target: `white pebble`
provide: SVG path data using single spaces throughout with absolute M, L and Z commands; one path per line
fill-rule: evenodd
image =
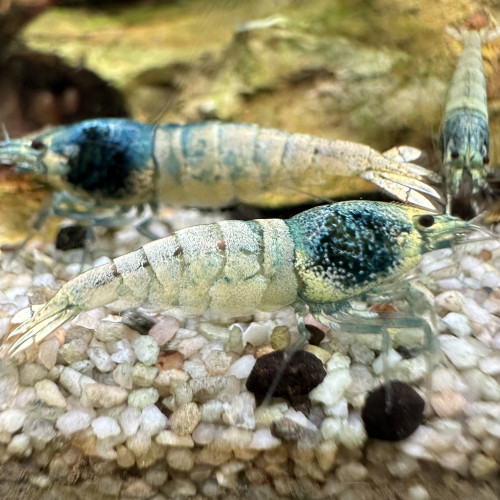
M 437 306 L 449 311 L 458 313 L 462 311 L 463 301 L 464 303 L 464 297 L 462 293 L 457 290 L 449 290 L 440 294 L 435 298 L 435 302 Z
M 18 434 L 13 436 L 12 440 L 9 444 L 7 448 L 7 452 L 13 455 L 21 457 L 28 456 L 31 454 L 32 449 L 30 443 L 30 438 L 25 434 Z
M 382 353 L 373 361 L 372 366 L 373 371 L 376 375 L 380 375 L 384 373 L 384 362 L 386 362 L 389 369 L 395 366 L 403 359 L 401 355 L 396 351 L 394 349 L 390 348 L 387 354 Z M 386 361 L 383 361 L 385 357 Z
M 188 338 L 181 341 L 176 349 L 183 355 L 184 358 L 189 358 L 199 351 L 207 342 L 205 338 L 199 335 L 192 338 Z
M 485 272 L 482 276 L 480 281 L 481 287 L 497 288 L 500 287 L 500 275 L 496 273 L 492 272 Z
M 249 392 L 242 392 L 242 393 L 234 397 L 228 403 L 224 403 L 224 411 L 227 423 L 230 425 L 246 429 L 255 429 L 255 422 L 254 411 L 256 404 L 254 395 Z
M 150 406 L 154 405 L 159 398 L 159 394 L 157 390 L 153 388 L 146 388 L 142 389 L 138 389 L 131 392 L 128 396 L 128 405 L 142 410 Z
M 129 340 L 125 339 L 107 345 L 108 349 L 111 354 L 111 358 L 114 362 L 119 364 L 124 363 L 131 364 L 131 365 L 135 363 L 137 359 Z
M 272 435 L 270 429 L 259 429 L 254 432 L 249 448 L 256 450 L 268 450 L 281 446 L 281 441 Z
M 141 430 L 146 434 L 155 435 L 165 428 L 168 422 L 167 418 L 160 410 L 156 405 L 152 405 L 142 410 L 141 417 Z
M 138 430 L 141 423 L 141 412 L 136 408 L 128 407 L 119 415 L 119 422 L 123 431 L 126 436 L 131 436 L 135 434 Z
M 252 370 L 255 364 L 256 360 L 253 355 L 245 355 L 240 358 L 233 363 L 229 368 L 225 375 L 228 376 L 234 376 L 239 379 L 244 379 L 248 377 Z
M 216 436 L 218 432 L 219 427 L 213 424 L 201 422 L 192 433 L 192 438 L 195 443 L 199 445 L 204 445 L 208 444 L 213 441 Z
M 312 402 L 321 403 L 326 406 L 332 406 L 340 400 L 351 383 L 352 379 L 348 368 L 342 368 L 327 372 L 326 376 L 318 386 L 310 392 L 309 397 Z
M 90 426 L 92 419 L 91 415 L 87 412 L 79 410 L 71 410 L 58 418 L 56 424 L 56 428 L 64 435 L 68 436 L 78 431 L 85 429 Z
M 102 416 L 93 420 L 91 424 L 95 434 L 100 439 L 105 439 L 111 437 L 119 435 L 121 431 L 120 427 L 114 418 L 107 416 Z
M 449 335 L 441 335 L 439 338 L 441 348 L 453 364 L 459 369 L 464 369 L 473 367 L 477 365 L 479 357 L 483 354 L 477 343 L 473 341 L 475 339 L 464 339 Z
M 53 274 L 49 273 L 45 273 L 37 275 L 33 279 L 33 286 L 40 286 L 46 288 L 54 288 L 55 286 L 55 278 Z
M 137 359 L 145 365 L 150 366 L 156 363 L 159 352 L 160 351 L 159 346 L 153 338 L 149 336 L 139 336 L 133 341 L 132 346 Z
M 451 333 L 458 337 L 468 337 L 471 333 L 471 328 L 468 320 L 466 316 L 460 313 L 450 312 L 446 316 L 442 318 L 443 323 L 447 325 Z
M 415 486 L 411 486 L 408 490 L 408 496 L 409 500 L 427 500 L 431 497 L 430 496 L 426 489 L 421 485 L 413 485 Z
M 12 434 L 18 431 L 22 427 L 26 417 L 26 413 L 18 409 L 12 408 L 4 411 L 0 413 L 0 432 L 6 432 Z
M 498 323 L 498 319 L 491 315 L 488 311 L 483 308 L 474 300 L 470 298 L 465 298 L 463 305 L 463 313 L 472 321 L 483 325 L 491 323 Z
M 122 363 L 117 366 L 113 371 L 113 379 L 118 385 L 127 389 L 132 389 L 133 385 L 133 365 L 126 363 Z
M 256 323 L 251 323 L 242 334 L 242 340 L 244 345 L 248 343 L 256 347 L 264 345 L 268 342 L 271 334 L 271 329 L 267 326 Z
M 90 347 L 87 352 L 88 356 L 93 362 L 98 370 L 104 373 L 108 372 L 113 370 L 116 366 L 108 352 L 104 349 L 100 347 Z
M 483 373 L 494 376 L 500 375 L 500 355 L 495 355 L 479 360 L 479 367 Z

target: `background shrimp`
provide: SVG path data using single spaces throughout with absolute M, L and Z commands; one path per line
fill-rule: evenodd
M 252 124 L 209 122 L 186 125 L 170 124 L 155 126 L 119 119 L 95 119 L 47 131 L 24 139 L 6 140 L 0 149 L 0 161 L 13 167 L 16 173 L 31 174 L 54 190 L 53 207 L 57 215 L 92 221 L 96 224 L 116 227 L 124 223 L 132 206 L 150 204 L 155 208 L 161 203 L 183 207 L 220 207 L 242 203 L 263 207 L 280 207 L 340 197 L 355 197 L 370 189 L 370 183 L 397 199 L 425 208 L 431 208 L 439 204 L 440 194 L 425 182 L 438 180 L 436 174 L 408 162 L 421 154 L 417 149 L 405 147 L 397 148 L 382 154 L 364 145 L 265 128 Z
M 459 214 L 465 218 L 471 218 L 482 210 L 485 202 L 491 201 L 493 193 L 487 179 L 488 174 L 487 167 L 490 160 L 489 146 L 490 147 L 486 85 L 482 57 L 482 44 L 500 37 L 500 29 L 490 29 L 484 28 L 480 31 L 465 29 L 458 30 L 447 27 L 447 32 L 463 43 L 463 50 L 449 88 L 440 137 L 445 179 L 447 203 L 447 212 Z

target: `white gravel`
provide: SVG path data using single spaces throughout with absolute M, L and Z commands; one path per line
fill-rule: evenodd
M 268 407 L 261 407 L 244 386 L 258 356 L 270 351 L 271 334 L 276 326 L 286 325 L 295 339 L 296 327 L 291 310 L 239 319 L 235 325 L 154 315 L 155 326 L 143 336 L 123 324 L 113 310 L 104 308 L 82 314 L 62 330 L 13 361 L 0 360 L 0 441 L 4 460 L 31 460 L 41 471 L 54 459 L 43 485 L 96 457 L 112 467 L 102 469 L 101 491 L 137 498 L 163 498 L 186 495 L 225 495 L 244 477 L 252 484 L 269 487 L 272 494 L 289 492 L 298 479 L 309 481 L 310 490 L 348 498 L 350 483 L 371 481 L 372 476 L 412 480 L 406 495 L 411 500 L 430 499 L 427 490 L 417 482 L 424 462 L 430 462 L 443 473 L 465 478 L 488 479 L 498 474 L 500 437 L 500 244 L 489 242 L 490 260 L 479 244 L 427 254 L 416 272 L 429 291 L 429 310 L 435 311 L 440 351 L 435 354 L 431 396 L 424 425 L 402 443 L 381 443 L 368 439 L 359 415 L 367 393 L 382 382 L 384 358 L 380 353 L 379 336 L 341 334 L 341 329 L 329 332 L 316 353 L 326 361 L 327 376 L 309 395 L 312 409 L 306 414 L 294 409 L 288 401 L 273 399 Z M 34 263 L 40 253 L 27 249 L 29 257 L 18 262 L 19 274 L 3 271 L 0 298 L 0 338 L 15 326 L 9 322 L 34 296 L 42 304 L 53 293 L 46 290 L 40 300 L 40 288 L 60 286 L 77 269 L 73 264 L 59 265 L 48 245 L 44 262 L 53 262 L 53 275 L 45 264 L 30 270 L 23 261 Z M 428 396 L 426 383 L 428 354 L 422 347 L 422 335 L 404 331 L 404 336 L 395 331 L 393 345 L 386 360 L 394 377 L 412 384 L 421 395 Z M 132 230 L 123 230 L 107 243 L 109 248 L 137 239 Z M 273 425 L 287 431 L 297 441 L 286 442 L 272 434 Z M 141 470 L 141 477 L 122 478 L 124 469 Z M 403 338 L 410 355 L 408 360 L 399 344 Z

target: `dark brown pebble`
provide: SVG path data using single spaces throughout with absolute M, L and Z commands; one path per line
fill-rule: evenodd
M 56 238 L 55 247 L 60 250 L 66 251 L 75 249 L 84 248 L 86 243 L 87 235 L 87 227 L 80 225 L 73 225 L 61 228 Z
M 370 438 L 388 441 L 397 441 L 405 439 L 409 436 L 418 428 L 422 421 L 423 414 L 425 403 L 421 396 L 409 385 L 398 381 L 390 381 L 390 406 L 387 405 L 386 396 L 386 386 L 382 386 L 375 390 L 369 393 L 362 411 L 362 417 L 365 427 L 367 433 Z
M 136 331 L 142 335 L 147 335 L 156 322 L 146 315 L 137 311 L 137 310 L 130 309 L 122 312 L 121 314 L 122 322 L 132 329 Z
M 303 351 L 297 351 L 289 361 L 274 392 L 273 396 L 286 398 L 290 400 L 300 395 L 306 395 L 322 381 L 327 374 L 322 362 L 317 357 L 310 353 Z M 275 351 L 258 358 L 247 380 L 246 385 L 247 389 L 258 397 L 264 397 L 284 363 L 284 351 Z
M 305 326 L 308 331 L 310 335 L 309 340 L 309 344 L 316 346 L 318 346 L 322 342 L 325 337 L 325 333 L 319 328 L 315 326 L 310 324 L 306 324 Z

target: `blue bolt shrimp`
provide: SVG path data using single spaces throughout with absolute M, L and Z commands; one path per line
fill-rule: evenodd
M 94 221 L 95 225 L 118 226 L 125 224 L 131 207 L 150 205 L 154 208 L 159 203 L 185 207 L 224 207 L 238 202 L 260 207 L 272 208 L 340 197 L 354 197 L 371 190 L 376 186 L 396 199 L 427 209 L 433 209 L 440 204 L 441 195 L 427 183 L 440 181 L 438 175 L 410 162 L 420 155 L 420 151 L 409 147 L 394 148 L 382 154 L 365 145 L 260 127 L 254 124 L 209 122 L 184 125 L 173 124 L 151 125 L 123 119 L 94 119 L 45 131 L 29 137 L 14 140 L 6 139 L 0 146 L 0 164 L 11 165 L 15 172 L 32 174 L 53 191 L 53 209 L 56 214 L 74 219 Z
M 500 36 L 500 30 L 484 30 L 479 31 L 463 29 L 457 30 L 448 27 L 448 33 L 463 43 L 463 50 L 449 88 L 441 129 L 440 139 L 446 188 L 447 213 L 455 212 L 469 218 L 481 210 L 480 196 L 491 196 L 491 191 L 487 181 L 487 165 L 489 161 L 489 135 L 486 84 L 482 56 L 482 43 L 492 40 Z
M 144 307 L 155 310 L 176 309 L 185 315 L 194 316 L 206 314 L 220 318 L 232 318 L 261 311 L 274 311 L 292 305 L 297 313 L 299 331 L 303 338 L 308 338 L 302 317 L 308 310 L 323 323 L 343 309 L 355 315 L 349 308 L 349 300 L 366 292 L 378 290 L 416 266 L 427 251 L 448 247 L 473 228 L 470 224 L 448 215 L 440 215 L 412 207 L 382 202 L 350 201 L 317 207 L 285 220 L 226 221 L 184 229 L 164 238 L 148 243 L 138 250 L 114 259 L 111 263 L 89 270 L 66 283 L 49 302 L 12 332 L 8 338 L 19 337 L 9 349 L 13 355 L 42 340 L 56 328 L 75 317 L 81 312 L 120 301 L 120 307 Z M 387 320 L 376 315 L 366 328 L 367 333 L 383 329 L 385 323 L 391 327 L 415 326 L 415 321 L 397 317 Z

